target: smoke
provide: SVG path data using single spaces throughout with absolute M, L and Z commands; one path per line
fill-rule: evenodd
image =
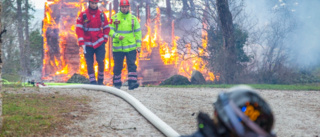
M 307 67 L 319 66 L 320 64 L 320 27 L 319 29 L 320 21 L 320 8 L 319 10 L 320 5 L 320 1 L 318 0 L 299 0 L 299 1 L 294 12 L 298 23 L 297 29 L 294 32 L 289 42 L 292 47 L 293 58 L 294 57 L 296 57 L 296 62 L 300 65 Z
M 288 34 L 283 42 L 289 49 L 288 51 L 290 59 L 290 63 L 294 65 L 298 65 L 302 67 L 315 67 L 320 66 L 320 26 L 320 17 L 319 19 L 320 11 L 320 0 L 246 0 L 246 12 L 252 17 L 257 19 L 257 23 L 256 27 L 263 27 L 271 23 L 272 19 L 277 18 L 289 18 L 287 23 L 294 23 L 291 21 L 294 21 L 295 26 Z M 290 14 L 279 14 L 279 11 L 282 11 L 285 10 Z M 287 22 L 283 22 L 284 24 Z

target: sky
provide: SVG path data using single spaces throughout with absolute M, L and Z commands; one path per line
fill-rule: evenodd
M 30 4 L 34 5 L 35 7 L 35 11 L 36 12 L 32 13 L 34 17 L 31 21 L 33 27 L 36 23 L 38 25 L 34 27 L 37 28 L 41 28 L 41 22 L 44 16 L 44 7 L 46 0 L 29 0 Z
M 44 9 L 44 5 L 46 1 L 47 0 L 29 0 L 31 4 L 35 5 L 35 9 Z

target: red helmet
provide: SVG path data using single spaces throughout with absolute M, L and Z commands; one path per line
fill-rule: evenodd
M 100 1 L 98 0 L 89 0 L 89 2 L 94 2 L 98 3 Z
M 120 6 L 130 6 L 129 0 L 120 0 Z

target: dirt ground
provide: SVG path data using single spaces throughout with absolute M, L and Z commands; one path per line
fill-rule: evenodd
M 149 136 L 159 137 L 164 136 L 125 101 L 113 95 L 99 91 L 72 89 L 40 89 L 39 93 L 54 94 L 58 93 L 79 96 L 88 96 L 93 100 L 90 104 L 92 110 L 91 114 L 87 115 L 85 120 L 78 120 L 66 128 L 68 130 L 64 136 L 101 136 L 112 137 L 116 136 L 127 137 L 151 137 Z M 169 88 L 147 87 L 140 87 L 132 91 L 128 91 L 126 86 L 121 89 L 126 91 L 138 100 L 181 135 L 185 135 L 190 134 L 197 130 L 196 117 L 198 112 L 201 111 L 212 114 L 213 109 L 212 104 L 216 99 L 218 93 L 227 89 L 209 88 Z M 320 106 L 319 101 L 320 95 L 320 91 L 295 91 L 257 90 L 260 95 L 268 101 L 272 108 L 276 119 L 274 130 L 279 137 L 313 137 L 320 136 Z M 73 115 L 80 115 L 81 113 L 74 112 Z

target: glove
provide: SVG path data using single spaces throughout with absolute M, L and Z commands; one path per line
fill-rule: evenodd
M 85 53 L 86 55 L 86 46 L 84 45 L 82 45 L 84 55 Z
M 124 39 L 124 36 L 119 36 L 119 39 L 120 41 Z
M 214 121 L 210 118 L 208 114 L 201 112 L 198 114 L 197 121 L 198 119 L 198 124 L 199 128 L 198 126 L 200 133 L 202 133 L 204 136 L 209 137 L 216 137 L 221 136 L 216 133 L 217 128 L 214 124 Z
M 139 54 L 141 50 L 141 47 L 137 47 L 136 49 Z

